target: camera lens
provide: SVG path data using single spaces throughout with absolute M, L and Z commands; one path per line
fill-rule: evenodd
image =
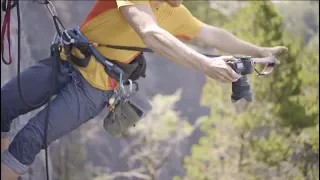
M 248 79 L 247 75 L 242 75 L 242 77 L 237 81 L 232 83 L 232 89 L 231 102 L 234 103 L 243 98 L 248 102 L 252 102 L 253 100 L 253 94 L 250 88 L 249 80 Z

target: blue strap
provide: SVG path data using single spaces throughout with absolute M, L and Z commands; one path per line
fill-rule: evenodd
M 122 69 L 120 69 L 120 68 L 109 61 L 103 56 L 99 53 L 95 47 L 91 46 L 89 46 L 89 47 L 91 51 L 98 61 L 104 65 L 110 71 L 114 70 L 115 71 L 120 74 L 124 73 Z M 79 42 L 90 43 L 90 42 L 86 37 L 81 34 L 79 27 L 75 27 L 74 29 L 75 33 L 76 31 L 75 38 L 73 34 L 68 34 L 73 38 Z

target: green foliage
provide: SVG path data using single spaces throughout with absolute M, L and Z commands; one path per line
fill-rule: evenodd
M 220 11 L 216 9 L 211 8 L 210 5 L 213 2 L 207 1 L 184 1 L 183 4 L 193 15 L 195 17 L 201 21 L 207 24 L 211 24 L 213 25 L 220 26 L 230 21 L 229 17 L 224 14 Z M 195 40 L 188 41 L 189 44 L 194 44 L 204 46 L 202 42 L 199 42 Z
M 94 179 L 96 180 L 109 180 L 117 178 L 121 179 L 133 177 L 140 179 L 156 180 L 161 173 L 163 167 L 172 155 L 179 160 L 180 154 L 180 146 L 185 140 L 185 139 L 191 135 L 195 128 L 186 120 L 182 118 L 178 112 L 174 110 L 174 105 L 181 99 L 181 88 L 175 93 L 169 96 L 159 95 L 154 96 L 151 103 L 153 108 L 144 119 L 139 122 L 136 126 L 128 130 L 127 135 L 134 136 L 134 140 L 127 145 L 120 154 L 120 157 L 128 156 L 128 164 L 135 165 L 135 169 L 130 169 L 124 172 L 115 172 L 108 174 L 102 173 Z
M 303 88 L 303 82 L 306 78 L 298 78 L 301 73 L 306 72 L 302 70 L 304 65 L 300 59 L 312 59 L 312 57 L 300 57 L 303 55 L 310 54 L 304 52 L 302 41 L 287 33 L 285 29 L 282 26 L 282 18 L 277 13 L 276 8 L 269 2 L 261 1 L 259 2 L 253 2 L 248 6 L 240 10 L 235 21 L 225 26 L 225 27 L 233 32 L 236 36 L 260 46 L 269 47 L 280 45 L 288 46 L 289 52 L 279 58 L 282 64 L 276 67 L 273 73 L 261 81 L 262 77 L 253 77 L 251 78 L 256 100 L 259 101 L 270 101 L 274 103 L 274 107 L 273 111 L 277 113 L 281 120 L 279 124 L 285 127 L 289 126 L 298 132 L 302 128 L 316 125 L 316 114 L 308 116 L 304 104 L 300 104 L 293 100 L 300 96 Z M 313 51 L 313 58 L 317 58 L 315 54 L 318 51 Z M 309 79 L 308 82 L 314 82 L 315 76 L 313 76 L 313 80 Z M 314 60 L 311 63 L 317 64 Z M 242 25 L 244 20 L 246 25 Z M 254 12 L 254 16 L 250 15 Z M 311 104 L 315 104 L 312 101 Z
M 275 177 L 279 179 L 299 179 L 319 177 L 313 165 L 319 154 L 319 117 L 318 108 L 319 100 L 318 89 L 319 83 L 318 79 L 319 63 L 318 51 L 319 41 L 315 39 L 308 46 L 304 46 L 304 37 L 290 34 L 284 25 L 282 19 L 273 3 L 266 1 L 253 1 L 232 15 L 233 20 L 223 26 L 238 37 L 257 45 L 267 47 L 282 45 L 286 46 L 290 49 L 287 54 L 277 57 L 282 63 L 275 68 L 273 73 L 265 77 L 250 76 L 250 82 L 255 98 L 255 102 L 251 104 L 241 103 L 235 106 L 230 103 L 231 85 L 221 85 L 209 78 L 203 89 L 202 96 L 202 104 L 211 109 L 210 117 L 206 117 L 201 129 L 206 135 L 200 139 L 198 144 L 192 147 L 191 155 L 185 158 L 184 165 L 186 172 L 185 180 L 230 179 L 271 179 Z
M 298 140 L 300 144 L 307 144 L 311 145 L 312 151 L 315 153 L 319 153 L 319 124 L 313 127 L 303 129 L 303 130 L 299 135 L 299 136 Z
M 206 118 L 201 127 L 201 130 L 207 134 L 199 140 L 199 144 L 193 146 L 191 150 L 192 156 L 186 157 L 184 162 L 186 170 L 186 180 L 203 180 L 212 179 L 213 177 L 217 178 L 226 179 L 234 177 L 239 177 L 239 179 L 248 179 L 253 178 L 250 173 L 247 165 L 250 161 L 249 157 L 245 156 L 249 153 L 245 150 L 248 144 L 245 140 L 248 136 L 247 130 L 251 125 L 249 121 L 245 117 L 245 113 L 237 116 L 239 112 L 236 110 L 230 102 L 230 96 L 225 95 L 231 93 L 230 85 L 221 85 L 217 86 L 217 83 L 212 80 L 208 80 L 207 84 L 204 87 L 201 103 L 209 107 L 212 107 L 212 111 L 210 116 Z
M 283 16 L 284 20 L 284 24 L 286 28 L 296 35 L 303 35 L 304 37 L 304 41 L 305 43 L 309 42 L 309 40 L 319 32 L 319 1 L 292 1 L 289 3 L 278 3 L 276 7 L 281 15 Z
M 302 68 L 298 73 L 298 78 L 301 83 L 301 93 L 298 95 L 290 99 L 291 102 L 299 104 L 303 107 L 305 116 L 303 120 L 310 123 L 311 127 L 320 122 L 319 121 L 319 106 L 318 108 L 319 100 L 319 91 L 318 93 L 319 81 L 319 40 L 311 43 L 303 49 L 303 51 L 297 58 L 297 63 L 299 63 Z
M 287 160 L 292 153 L 291 150 L 287 137 L 281 136 L 277 133 L 273 131 L 272 131 L 268 134 L 268 138 L 263 138 L 255 139 L 255 141 L 253 141 L 253 149 L 255 153 L 256 151 L 256 155 L 255 159 L 262 162 L 266 163 L 270 167 L 279 166 L 281 161 L 283 161 Z
M 224 15 L 223 13 L 218 10 L 211 8 L 210 7 L 210 1 L 184 1 L 183 4 L 196 18 L 205 23 L 210 24 L 221 25 L 225 23 L 230 20 L 229 19 L 228 16 Z
M 134 128 L 129 129 L 129 133 L 137 135 L 143 132 L 146 133 L 141 135 L 146 135 L 155 142 L 165 142 L 172 138 L 173 135 L 177 136 L 177 133 L 188 135 L 193 131 L 191 125 L 186 121 L 181 118 L 179 113 L 173 110 L 176 102 L 180 100 L 181 92 L 181 88 L 177 92 L 170 96 L 157 95 L 153 98 L 152 103 L 154 107 L 152 111 L 148 115 L 147 117 L 142 120 L 142 123 L 138 123 Z M 176 128 L 179 127 L 179 130 Z
M 257 45 L 264 46 L 276 46 L 282 38 L 282 18 L 278 15 L 276 10 L 271 2 L 265 1 L 261 1 L 257 2 L 251 2 L 245 7 L 240 9 L 234 17 L 233 21 L 225 25 L 224 27 L 234 34 L 242 39 L 253 43 Z

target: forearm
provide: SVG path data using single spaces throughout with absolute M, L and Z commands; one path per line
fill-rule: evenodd
M 223 29 L 211 26 L 206 25 L 204 25 L 208 27 L 205 27 L 206 31 L 202 39 L 207 44 L 210 46 L 214 47 L 224 52 L 232 54 L 239 54 L 256 57 L 260 57 L 261 55 L 262 47 L 257 46 L 248 42 L 242 40 L 238 38 L 231 33 Z
M 167 59 L 186 66 L 191 68 L 195 70 L 203 72 L 207 74 L 207 70 L 209 66 L 209 58 L 199 53 L 187 46 L 172 35 L 166 31 L 158 27 L 151 28 L 142 35 L 142 39 L 147 47 L 152 49 L 156 53 L 162 56 Z

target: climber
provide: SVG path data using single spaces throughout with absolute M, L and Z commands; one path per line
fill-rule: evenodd
M 239 54 L 256 57 L 265 57 L 275 55 L 287 51 L 286 47 L 281 46 L 271 47 L 260 47 L 239 39 L 226 30 L 203 23 L 195 18 L 182 4 L 182 0 L 152 0 L 148 1 L 124 0 L 97 0 L 80 27 L 81 33 L 90 41 L 108 44 L 139 47 L 147 47 L 165 58 L 174 62 L 204 73 L 210 77 L 222 83 L 230 83 L 238 80 L 241 77 L 224 62 L 233 58 L 230 56 L 223 56 L 215 58 L 210 58 L 200 54 L 190 48 L 176 38 L 181 38 L 186 40 L 197 39 L 209 46 L 231 54 Z M 48 143 L 58 139 L 74 130 L 84 123 L 98 115 L 100 111 L 108 105 L 109 98 L 113 95 L 113 89 L 117 87 L 118 82 L 106 74 L 102 64 L 97 61 L 94 56 L 87 55 L 74 46 L 71 51 L 73 56 L 80 59 L 88 58 L 88 64 L 84 67 L 71 68 L 65 54 L 61 53 L 52 93 L 56 96 L 53 100 L 49 112 Z M 18 94 L 16 78 L 13 78 L 1 88 L 1 151 L 2 155 L 1 166 L 1 180 L 7 180 L 16 179 L 21 175 L 27 172 L 28 168 L 34 161 L 36 156 L 44 146 L 43 141 L 44 135 L 43 131 L 45 122 L 47 108 L 43 109 L 26 124 L 17 134 L 8 147 L 8 137 L 12 120 L 37 108 L 30 108 L 22 102 Z M 49 90 L 50 76 L 53 69 L 52 57 L 41 60 L 21 73 L 21 80 L 22 94 L 28 102 L 35 104 L 42 100 Z M 139 56 L 142 52 L 127 51 L 101 47 L 96 48 L 104 57 L 125 63 L 129 63 Z

